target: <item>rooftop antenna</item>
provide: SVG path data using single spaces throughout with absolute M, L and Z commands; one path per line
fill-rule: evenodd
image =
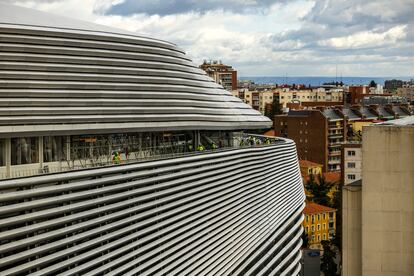
M 336 73 L 335 82 L 337 82 L 338 72 L 338 65 L 336 62 Z

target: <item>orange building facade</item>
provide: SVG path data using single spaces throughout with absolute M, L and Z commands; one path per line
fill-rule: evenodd
M 303 223 L 304 230 L 308 237 L 309 248 L 314 249 L 322 249 L 321 241 L 326 240 L 332 239 L 336 232 L 336 209 L 321 205 L 311 202 L 307 202 L 305 208 L 303 212 L 305 217 Z

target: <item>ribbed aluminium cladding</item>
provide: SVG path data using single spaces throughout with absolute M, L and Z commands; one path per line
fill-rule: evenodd
M 304 195 L 295 145 L 291 140 L 281 139 L 275 144 L 252 145 L 246 148 L 218 149 L 211 152 L 191 153 L 187 156 L 106 167 L 0 181 L 0 275 L 283 275 L 296 275 L 299 271 Z M 59 135 L 178 130 L 226 130 L 270 127 L 270 121 L 213 82 L 173 44 L 85 22 L 76 21 L 0 3 L 0 137 Z
M 299 266 L 304 200 L 304 193 L 297 161 L 295 144 L 290 139 L 274 145 L 263 146 L 120 166 L 0 182 L 0 217 L 0 257 L 1 275 L 17 274 L 50 275 L 98 274 L 117 275 L 282 275 L 298 274 Z
M 68 131 L 80 133 L 103 132 L 124 130 L 133 131 L 197 129 L 235 129 L 266 128 L 271 126 L 271 121 L 244 103 L 211 79 L 188 58 L 183 51 L 173 44 L 163 41 L 142 37 L 120 30 L 8 5 L 0 4 L 0 134 L 27 132 L 61 132 Z

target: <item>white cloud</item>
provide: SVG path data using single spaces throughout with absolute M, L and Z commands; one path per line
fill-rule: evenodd
M 414 0 L 343 0 L 339 1 L 321 0 L 265 0 L 261 4 L 263 8 L 250 10 L 246 12 L 231 8 L 221 9 L 219 0 L 211 0 L 204 11 L 179 7 L 175 10 L 157 14 L 156 5 L 151 15 L 132 13 L 128 15 L 108 15 L 107 10 L 124 0 L 0 0 L 84 20 L 128 30 L 139 34 L 173 42 L 185 49 L 188 54 L 197 64 L 204 59 L 220 59 L 224 62 L 233 66 L 239 71 L 239 75 L 322 75 L 333 74 L 337 63 L 343 75 L 369 75 L 373 76 L 386 75 L 414 75 Z M 231 0 L 238 1 L 247 7 L 255 5 L 256 0 Z M 160 5 L 165 2 L 157 1 Z M 216 3 L 217 9 L 212 5 Z
M 336 37 L 326 40 L 321 41 L 318 43 L 322 46 L 327 46 L 344 49 L 363 48 L 378 47 L 382 47 L 387 45 L 394 44 L 399 40 L 405 38 L 406 34 L 405 29 L 406 31 L 407 25 L 403 25 L 401 26 L 396 26 L 392 28 L 385 32 L 373 31 L 366 31 L 360 32 L 346 36 L 342 37 Z

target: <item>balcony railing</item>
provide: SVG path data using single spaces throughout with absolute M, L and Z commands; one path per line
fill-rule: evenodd
M 341 162 L 340 158 L 338 161 L 338 159 L 334 159 L 332 160 L 328 160 L 328 164 L 340 164 Z
M 71 160 L 65 160 L 54 162 L 45 162 L 42 166 L 38 163 L 15 166 L 11 166 L 10 172 L 6 172 L 5 168 L 0 168 L 0 179 L 15 178 L 45 174 L 63 172 L 90 168 L 94 168 L 118 165 L 147 161 L 163 159 L 176 158 L 186 156 L 203 154 L 245 148 L 268 146 L 274 144 L 281 143 L 285 140 L 276 137 L 251 134 L 242 134 L 232 138 L 232 144 L 227 146 L 221 146 L 213 141 L 208 145 L 202 145 L 201 143 L 197 149 L 191 144 L 183 142 L 179 144 L 163 144 L 153 147 L 139 147 L 129 152 L 120 152 L 117 159 L 113 152 L 104 154 L 99 149 L 86 145 L 82 148 L 78 148 L 71 153 Z M 91 155 L 82 157 L 76 156 L 76 151 L 90 153 Z

